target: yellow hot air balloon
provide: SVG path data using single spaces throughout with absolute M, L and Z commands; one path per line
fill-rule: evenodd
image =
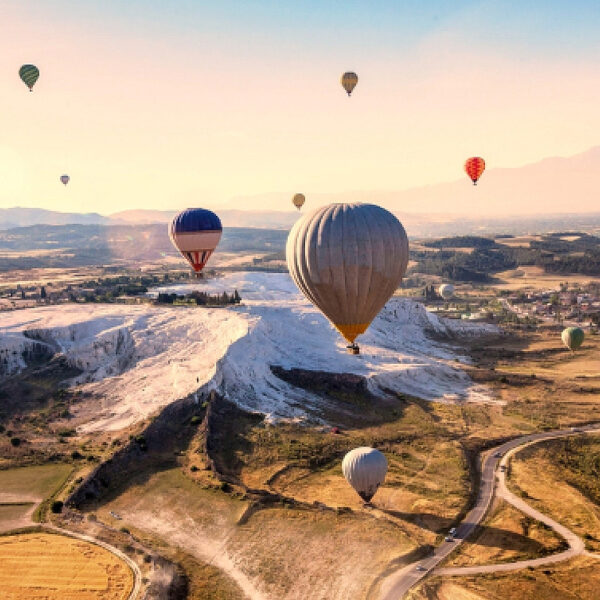
M 311 302 L 321 310 L 350 344 L 347 348 L 354 353 L 358 353 L 358 347 L 354 342 L 357 336 L 364 332 L 400 284 L 408 263 L 409 248 L 407 235 L 401 223 L 393 214 L 378 206 L 370 204 L 348 204 L 338 203 L 317 209 L 299 219 L 290 232 L 287 240 L 286 255 L 289 271 L 297 286 Z
M 304 194 L 300 193 L 298 193 L 293 196 L 292 202 L 299 211 L 305 202 L 305 198 Z
M 349 97 L 358 82 L 358 77 L 356 73 L 352 72 L 345 72 L 341 78 L 341 83 Z

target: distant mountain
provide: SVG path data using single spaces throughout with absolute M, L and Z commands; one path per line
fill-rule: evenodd
M 334 202 L 369 202 L 378 204 L 397 214 L 408 228 L 434 222 L 438 223 L 456 221 L 460 226 L 465 218 L 472 219 L 499 217 L 503 218 L 524 215 L 544 216 L 550 214 L 598 213 L 600 209 L 600 145 L 568 158 L 554 157 L 520 167 L 510 168 L 496 168 L 490 160 L 479 184 L 475 188 L 465 174 L 458 173 L 455 181 L 402 190 L 380 191 L 353 191 L 341 193 L 307 194 L 306 209 Z M 237 197 L 232 202 L 265 207 L 280 206 L 290 198 L 284 194 L 265 193 L 257 196 Z
M 0 229 L 9 229 L 17 227 L 25 227 L 33 225 L 56 225 L 79 224 L 106 224 L 110 223 L 110 219 L 97 213 L 66 213 L 36 208 L 30 208 L 15 207 L 4 209 L 0 207 Z
M 484 217 L 501 216 L 535 215 L 597 213 L 600 209 L 600 145 L 587 151 L 567 158 L 548 158 L 536 163 L 516 168 L 494 168 L 490 162 L 477 187 L 472 186 L 466 175 L 459 180 L 377 196 L 373 198 L 392 211 L 451 212 L 456 215 L 466 215 L 473 219 Z
M 298 211 L 259 211 L 224 209 L 215 209 L 219 216 L 224 227 L 249 227 L 265 229 L 289 229 L 299 217 Z M 110 219 L 116 223 L 140 224 L 161 223 L 169 223 L 177 211 L 141 210 L 127 210 L 109 215 Z

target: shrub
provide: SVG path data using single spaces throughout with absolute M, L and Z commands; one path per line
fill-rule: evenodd
M 10 442 L 14 448 L 20 446 L 21 442 L 21 439 L 17 437 L 13 437 L 10 440 Z
M 83 455 L 78 451 L 76 450 L 71 453 L 71 458 L 74 460 L 78 460 L 83 458 Z
M 196 415 L 191 418 L 190 423 L 192 425 L 197 425 L 201 423 L 202 422 L 202 418 L 200 416 Z
M 197 472 L 199 470 L 197 466 L 196 465 L 192 465 L 190 468 L 190 471 L 193 472 Z
M 121 527 L 120 530 L 122 532 L 129 535 L 131 534 L 130 530 L 126 527 Z
M 51 511 L 56 514 L 60 514 L 62 512 L 63 506 L 63 502 L 58 500 L 52 502 L 51 507 Z

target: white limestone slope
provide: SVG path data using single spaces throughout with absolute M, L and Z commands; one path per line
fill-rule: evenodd
M 452 337 L 480 335 L 491 330 L 490 326 L 443 320 L 427 312 L 421 304 L 398 298 L 392 299 L 360 340 L 361 355 L 347 355 L 344 341 L 325 318 L 298 293 L 288 274 L 232 273 L 220 279 L 154 290 L 185 293 L 197 288 L 212 293 L 237 289 L 243 298 L 243 306 L 224 308 L 178 307 L 139 305 L 64 305 L 4 313 L 0 322 L 0 352 L 37 343 L 64 355 L 69 362 L 83 371 L 73 383 L 98 397 L 96 410 L 80 428 L 84 431 L 120 429 L 148 416 L 174 400 L 215 388 L 244 408 L 264 413 L 271 418 L 317 418 L 320 399 L 279 379 L 271 373 L 270 366 L 357 374 L 366 377 L 374 394 L 386 388 L 432 400 L 493 401 L 487 389 L 474 384 L 454 359 L 466 362 L 451 345 Z M 11 361 L 11 371 L 24 367 L 26 357 Z M 448 342 L 433 341 L 432 333 L 436 339 L 447 338 Z

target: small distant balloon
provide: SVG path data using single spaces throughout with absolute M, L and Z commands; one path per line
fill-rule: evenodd
M 60 176 L 60 180 L 65 186 L 69 183 L 70 179 L 70 176 L 65 174 Z
M 368 447 L 360 447 L 352 450 L 345 455 L 342 464 L 342 472 L 347 481 L 365 502 L 369 502 L 375 494 L 382 483 L 384 482 L 388 466 L 387 460 L 383 454 L 378 450 Z
M 464 167 L 467 174 L 475 186 L 483 173 L 485 169 L 485 162 L 483 158 L 479 157 L 470 157 L 465 163 Z
M 358 82 L 358 77 L 356 73 L 352 72 L 345 72 L 341 78 L 341 83 L 349 97 Z
M 305 198 L 304 194 L 300 193 L 298 193 L 293 196 L 292 202 L 299 211 L 305 202 Z
M 445 300 L 448 300 L 452 298 L 455 290 L 453 285 L 451 284 L 442 284 L 439 288 L 438 293 L 439 291 L 439 295 Z
M 38 68 L 34 65 L 26 64 L 21 66 L 19 70 L 19 75 L 21 79 L 27 86 L 31 92 L 34 85 L 39 77 L 39 72 Z
M 222 234 L 222 226 L 219 217 L 210 210 L 199 208 L 189 208 L 176 215 L 169 227 L 169 235 L 173 244 L 190 264 L 196 273 L 200 273 L 219 242 Z
M 569 327 L 564 329 L 561 335 L 562 340 L 569 350 L 574 351 L 580 348 L 583 343 L 585 335 L 583 330 L 578 327 Z

